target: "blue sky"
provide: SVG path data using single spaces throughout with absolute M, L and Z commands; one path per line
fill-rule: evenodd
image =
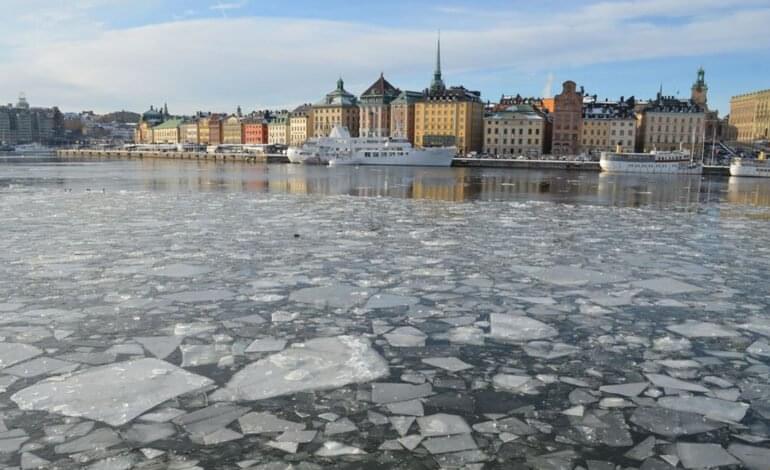
M 359 95 L 382 71 L 395 86 L 418 91 L 428 85 L 433 67 L 436 32 L 441 29 L 445 82 L 481 91 L 485 99 L 495 101 L 502 94 L 541 95 L 558 92 L 561 83 L 569 78 L 600 98 L 653 97 L 662 83 L 665 93 L 687 96 L 699 65 L 706 69 L 711 107 L 728 113 L 729 96 L 770 86 L 770 3 L 766 0 L 628 0 L 524 1 L 516 0 L 355 2 L 338 0 L 285 2 L 248 0 L 3 0 L 4 26 L 0 31 L 0 102 L 11 102 L 23 91 L 34 105 L 57 105 L 66 110 L 92 109 L 103 112 L 118 109 L 140 110 L 167 101 L 172 112 L 189 113 L 199 110 L 233 111 L 238 104 L 246 109 L 291 107 L 316 100 L 334 87 L 337 76 L 343 75 L 348 90 Z

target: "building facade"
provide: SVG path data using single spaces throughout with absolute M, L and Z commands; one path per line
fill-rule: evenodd
M 6 106 L 0 106 L 0 143 L 9 145 L 33 143 L 54 144 L 60 143 L 64 136 L 64 116 L 56 107 L 50 108 L 30 107 L 25 97 L 21 95 L 16 105 L 10 104 Z
M 546 132 L 546 118 L 531 105 L 523 104 L 519 105 L 512 105 L 501 111 L 495 112 L 484 117 L 484 139 L 483 150 L 485 154 L 498 156 L 502 158 L 514 158 L 518 156 L 537 157 L 541 156 L 544 151 Z
M 303 104 L 292 111 L 289 116 L 289 140 L 288 145 L 294 147 L 298 147 L 304 144 L 308 140 L 309 131 L 312 127 L 310 123 L 311 105 L 307 104 Z
M 455 146 L 460 155 L 464 155 L 470 152 L 481 152 L 483 147 L 482 141 L 484 105 L 481 101 L 480 92 L 468 90 L 461 86 L 447 88 L 444 83 L 441 70 L 440 40 L 437 45 L 436 65 L 430 87 L 424 91 L 421 99 L 415 103 L 415 145 L 419 147 Z
M 394 138 L 405 139 L 414 144 L 415 124 L 415 103 L 422 99 L 422 93 L 410 91 L 402 91 L 390 104 L 390 115 L 391 119 L 390 126 L 390 136 Z
M 268 144 L 275 145 L 288 145 L 290 132 L 289 127 L 290 124 L 289 119 L 289 114 L 286 110 L 276 114 L 270 121 L 267 126 L 268 130 Z
M 180 135 L 180 139 L 182 143 L 191 144 L 198 144 L 198 126 L 197 122 L 193 121 L 186 121 L 179 125 Z
M 705 133 L 705 123 L 706 113 L 704 109 L 690 99 L 684 100 L 671 96 L 664 96 L 659 92 L 657 98 L 644 105 L 641 113 L 637 114 L 637 150 L 647 152 L 655 150 L 668 151 L 681 149 L 700 154 L 703 148 Z
M 205 118 L 207 122 L 207 145 L 218 145 L 222 143 L 222 129 L 223 117 L 218 114 L 213 114 Z
M 750 143 L 759 140 L 766 140 L 770 139 L 770 89 L 768 89 L 731 97 L 729 123 L 732 133 L 732 137 L 739 142 L 746 143 Z
M 583 108 L 581 136 L 581 150 L 595 156 L 604 151 L 634 152 L 636 144 L 636 117 L 634 111 L 635 100 L 631 98 L 624 100 L 622 96 L 618 102 L 605 101 L 600 103 L 595 96 L 584 101 Z
M 243 132 L 241 119 L 238 115 L 234 114 L 229 116 L 222 121 L 222 144 L 243 144 Z
M 581 152 L 580 140 L 582 136 L 582 127 L 583 99 L 582 92 L 578 92 L 576 83 L 572 81 L 567 81 L 563 83 L 563 88 L 562 92 L 554 97 L 553 102 L 552 121 L 553 125 L 552 146 L 552 153 L 555 155 L 577 155 Z
M 342 126 L 347 128 L 353 137 L 358 137 L 359 127 L 359 118 L 360 118 L 357 98 L 345 90 L 342 78 L 337 81 L 337 88 L 333 91 L 327 94 L 324 99 L 312 106 L 311 120 L 313 128 L 312 137 L 323 137 L 328 136 L 334 126 Z
M 253 145 L 256 144 L 268 144 L 268 127 L 266 122 L 261 118 L 247 118 L 243 123 L 243 129 L 244 143 Z
M 152 128 L 152 143 L 157 144 L 176 144 L 180 143 L 180 130 L 179 126 L 184 122 L 180 119 L 168 119 Z
M 392 85 L 385 79 L 382 73 L 377 81 L 372 84 L 361 96 L 359 102 L 360 117 L 359 118 L 359 136 L 364 137 L 387 137 L 391 135 L 391 109 L 390 104 L 399 96 L 400 91 Z
M 156 109 L 152 106 L 150 106 L 149 110 L 142 114 L 136 128 L 134 138 L 134 142 L 138 144 L 149 144 L 153 143 L 153 134 L 152 129 L 156 126 L 162 123 L 165 119 L 165 113 L 160 108 Z

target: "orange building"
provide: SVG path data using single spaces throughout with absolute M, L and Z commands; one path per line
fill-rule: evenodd
M 243 139 L 244 144 L 268 144 L 268 126 L 262 119 L 250 119 L 248 120 L 244 120 L 243 125 Z
M 555 155 L 577 155 L 580 151 L 581 145 L 583 100 L 582 91 L 578 93 L 576 83 L 572 81 L 566 81 L 563 85 L 563 92 L 554 98 L 554 104 L 553 109 L 552 152 Z

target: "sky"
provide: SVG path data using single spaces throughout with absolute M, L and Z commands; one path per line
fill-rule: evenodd
M 420 91 L 428 86 L 432 77 L 438 31 L 441 35 L 444 82 L 480 91 L 484 100 L 497 101 L 501 95 L 548 96 L 559 92 L 564 81 L 573 80 L 601 99 L 634 96 L 641 99 L 653 98 L 662 85 L 665 94 L 688 97 L 699 66 L 705 67 L 710 107 L 728 113 L 730 96 L 770 87 L 770 0 L 391 0 L 387 1 L 297 0 L 0 0 L 3 21 L 0 30 L 0 103 L 15 102 L 22 92 L 33 106 L 58 106 L 65 111 L 141 111 L 167 102 L 171 114 L 189 114 L 199 110 L 234 112 L 239 104 L 244 110 L 292 108 L 306 102 L 316 102 L 333 89 L 341 75 L 349 92 L 359 95 L 382 74 L 397 88 Z

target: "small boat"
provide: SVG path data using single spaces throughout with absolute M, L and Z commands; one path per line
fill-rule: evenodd
M 762 151 L 757 159 L 736 158 L 732 159 L 730 166 L 730 175 L 737 177 L 761 177 L 770 178 L 770 160 L 767 159 L 765 153 Z
M 601 152 L 600 165 L 602 171 L 616 173 L 639 173 L 662 174 L 702 174 L 703 168 L 702 162 L 696 162 L 690 153 L 679 151 L 671 151 L 665 152 L 654 151 L 647 153 L 641 153 Z

